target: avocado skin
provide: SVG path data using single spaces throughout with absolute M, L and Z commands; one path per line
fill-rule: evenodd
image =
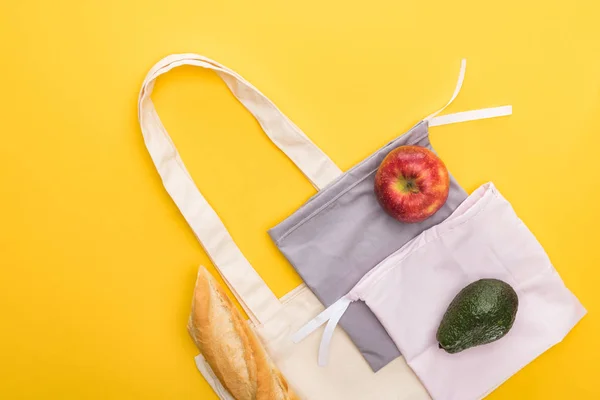
M 503 281 L 495 279 L 482 279 L 468 285 L 458 293 L 449 306 L 442 320 L 437 332 L 437 338 L 440 348 L 451 354 L 457 353 L 469 348 L 493 342 L 505 336 L 513 326 L 518 308 L 518 296 L 512 287 Z

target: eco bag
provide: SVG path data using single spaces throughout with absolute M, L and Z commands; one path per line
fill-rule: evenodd
M 267 135 L 300 169 L 318 190 L 332 182 L 331 187 L 349 182 L 345 177 L 352 176 L 362 163 L 345 174 L 260 92 L 236 73 L 208 58 L 193 54 L 170 55 L 157 63 L 147 75 L 139 95 L 138 117 L 146 145 L 165 187 L 229 287 L 248 315 L 251 323 L 269 350 L 274 361 L 300 396 L 312 399 L 355 399 L 375 397 L 382 399 L 403 399 L 423 395 L 424 391 L 406 365 L 383 328 L 379 327 L 393 351 L 393 361 L 375 375 L 346 335 L 339 329 L 334 330 L 338 345 L 332 349 L 338 361 L 324 369 L 317 368 L 313 349 L 318 348 L 318 339 L 307 340 L 300 344 L 294 344 L 289 335 L 321 311 L 322 306 L 312 293 L 303 285 L 278 300 L 241 253 L 217 215 L 197 189 L 159 118 L 150 98 L 155 80 L 161 75 L 181 65 L 190 65 L 213 70 L 223 79 L 236 98 L 253 114 Z M 436 116 L 457 97 L 462 85 L 466 64 L 463 60 L 455 92 L 445 107 L 428 117 L 411 130 L 422 143 L 428 143 L 427 135 L 428 127 L 511 114 L 512 108 L 508 106 L 464 112 L 441 116 Z M 403 143 L 410 134 L 394 141 L 383 148 L 378 157 Z M 373 332 L 379 324 L 375 316 L 367 314 L 364 322 Z M 318 192 L 308 203 L 323 199 Z M 360 187 L 350 182 L 350 190 Z M 361 349 L 365 354 L 371 350 L 367 347 Z M 368 330 L 363 337 L 369 339 Z
M 374 178 L 379 165 L 388 153 L 399 146 L 414 145 L 433 150 L 429 138 L 429 127 L 458 122 L 509 115 L 512 111 L 511 106 L 498 107 L 465 112 L 437 117 L 457 96 L 464 80 L 466 64 L 463 60 L 454 93 L 445 107 L 421 121 L 406 133 L 388 144 L 360 163 L 346 172 L 318 193 L 285 220 L 268 232 L 276 245 L 294 267 L 306 284 L 326 307 L 332 305 L 350 290 L 367 273 L 384 259 L 422 232 L 444 221 L 466 198 L 467 194 L 450 174 L 450 187 L 447 201 L 434 215 L 419 223 L 400 223 L 382 210 L 374 194 Z M 370 309 L 359 301 L 351 304 L 339 323 L 357 346 L 373 370 L 377 371 L 399 356 L 400 352 Z
M 469 400 L 482 398 L 542 353 L 562 340 L 587 312 L 574 295 L 567 289 L 542 247 L 531 232 L 517 216 L 510 204 L 490 182 L 476 190 L 448 219 L 424 232 L 389 257 L 367 274 L 351 291 L 296 333 L 294 340 L 299 341 L 313 332 L 318 326 L 327 322 L 320 349 L 319 358 L 324 365 L 332 338 L 330 333 L 350 303 L 361 301 L 374 312 L 430 394 L 435 400 Z M 456 295 L 470 283 L 487 278 L 499 279 L 511 285 L 518 295 L 519 304 L 514 325 L 505 337 L 492 343 L 468 349 L 456 354 L 449 354 L 438 346 L 436 333 L 446 309 Z
M 332 349 L 335 360 L 326 368 L 317 367 L 315 354 L 319 345 L 319 338 L 311 338 L 299 344 L 293 344 L 290 335 L 323 310 L 323 306 L 306 286 L 301 285 L 280 299 L 276 297 L 248 262 L 213 209 L 198 190 L 183 163 L 175 146 L 157 115 L 151 96 L 155 81 L 160 76 L 179 66 L 188 65 L 213 70 L 227 85 L 233 94 L 253 115 L 274 144 L 292 160 L 317 189 L 321 189 L 342 174 L 341 170 L 295 125 L 269 100 L 257 89 L 232 70 L 208 58 L 194 54 L 175 54 L 162 59 L 148 73 L 143 83 L 138 102 L 138 118 L 147 149 L 167 191 L 192 229 L 220 274 L 249 317 L 249 323 L 262 341 L 270 355 L 298 396 L 311 400 L 361 400 L 368 399 L 411 400 L 428 398 L 427 392 L 400 356 L 376 374 L 372 370 L 347 335 L 339 328 L 333 332 L 336 342 Z M 231 400 L 202 357 L 195 358 L 199 370 L 215 390 L 221 400 Z

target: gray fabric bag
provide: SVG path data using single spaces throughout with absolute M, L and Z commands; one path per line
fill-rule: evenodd
M 406 133 L 388 144 L 374 154 L 340 176 L 312 197 L 292 215 L 270 230 L 269 234 L 277 246 L 303 279 L 306 284 L 326 307 L 332 305 L 356 285 L 363 276 L 388 256 L 425 230 L 445 220 L 461 203 L 468 195 L 452 176 L 448 200 L 436 214 L 421 223 L 409 224 L 400 223 L 387 214 L 378 203 L 374 194 L 374 175 L 383 158 L 392 150 L 403 145 L 417 145 L 432 149 L 428 133 L 428 127 L 512 114 L 511 106 L 504 106 L 435 117 L 441 110 L 423 120 Z M 373 370 L 378 371 L 401 354 L 379 321 L 364 303 L 356 302 L 351 304 L 339 323 L 359 349 Z M 464 74 L 464 63 L 454 95 L 448 104 L 453 101 L 461 87 Z
M 330 306 L 355 286 L 364 275 L 389 255 L 425 230 L 445 220 L 468 195 L 452 176 L 448 200 L 436 214 L 421 223 L 409 224 L 400 223 L 387 214 L 378 203 L 373 191 L 375 173 L 383 158 L 393 149 L 403 145 L 417 145 L 431 149 L 427 122 L 421 122 L 404 135 L 390 143 L 365 160 L 348 171 L 312 198 L 287 219 L 269 231 L 271 237 L 305 282 L 325 306 Z M 364 303 L 356 302 L 351 305 L 339 323 L 352 339 L 373 369 L 378 370 L 401 354 L 380 323 Z

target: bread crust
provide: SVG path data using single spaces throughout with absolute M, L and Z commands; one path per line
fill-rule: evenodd
M 226 294 L 223 289 L 204 267 L 200 267 L 193 295 L 192 308 L 188 325 L 188 330 L 193 340 L 218 379 L 236 400 L 297 400 L 298 398 L 289 387 L 287 382 L 279 370 L 275 367 L 259 339 Z

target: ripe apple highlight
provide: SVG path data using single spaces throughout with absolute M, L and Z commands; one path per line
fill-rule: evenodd
M 375 194 L 382 207 L 394 218 L 405 223 L 413 223 L 423 221 L 437 212 L 447 200 L 450 184 L 448 172 L 443 162 L 431 151 L 424 147 L 416 146 L 402 146 L 393 150 L 384 158 L 375 176 Z

